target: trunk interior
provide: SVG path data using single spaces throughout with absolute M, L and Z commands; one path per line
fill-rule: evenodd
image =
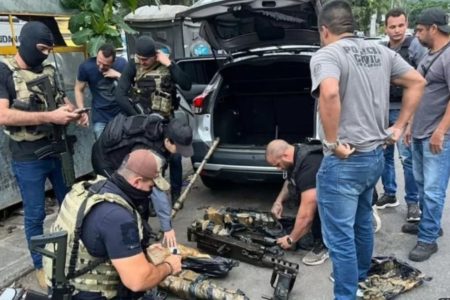
M 224 80 L 220 88 L 214 109 L 214 135 L 221 138 L 221 147 L 227 146 L 252 147 L 263 147 L 274 139 L 283 139 L 291 143 L 300 142 L 306 138 L 314 136 L 315 100 L 310 96 L 311 83 L 309 67 L 309 57 L 279 57 L 261 58 L 246 62 L 236 63 L 222 70 L 221 74 Z

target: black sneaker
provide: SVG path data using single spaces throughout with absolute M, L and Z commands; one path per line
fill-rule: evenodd
M 378 199 L 375 205 L 379 209 L 383 209 L 387 207 L 395 207 L 399 205 L 399 203 L 394 194 L 394 196 L 390 196 L 386 194 L 382 194 L 384 195 Z
M 409 222 L 415 222 L 420 221 L 421 213 L 420 209 L 418 204 L 408 204 L 407 207 L 407 216 L 406 221 Z
M 432 254 L 437 253 L 438 249 L 437 243 L 433 243 L 431 244 L 418 241 L 416 245 L 411 251 L 409 254 L 409 259 L 413 261 L 420 262 L 424 261 L 430 258 Z
M 419 231 L 419 223 L 417 222 L 413 222 L 415 223 L 406 223 L 402 226 L 401 231 L 404 233 L 410 234 L 417 235 Z M 441 227 L 439 231 L 439 236 L 443 236 L 443 230 Z

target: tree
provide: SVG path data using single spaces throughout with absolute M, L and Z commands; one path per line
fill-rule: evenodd
M 123 20 L 124 16 L 129 12 L 136 9 L 138 0 L 60 0 L 64 7 L 74 9 L 78 9 L 80 13 L 71 17 L 69 21 L 69 29 L 72 34 L 72 39 L 75 44 L 82 45 L 86 45 L 89 55 L 95 56 L 100 46 L 105 43 L 110 43 L 117 47 L 122 47 L 121 30 L 130 33 L 136 33 Z
M 450 12 L 450 2 L 447 0 L 418 0 L 416 1 L 411 1 L 411 2 L 408 7 L 408 17 L 410 26 L 415 26 L 418 17 L 423 10 L 429 8 L 434 7 L 438 7 Z

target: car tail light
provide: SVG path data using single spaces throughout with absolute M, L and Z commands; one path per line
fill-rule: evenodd
M 204 111 L 206 102 L 206 99 L 208 95 L 204 93 L 200 94 L 202 95 L 199 95 L 193 99 L 193 109 L 194 113 L 200 114 L 201 113 Z

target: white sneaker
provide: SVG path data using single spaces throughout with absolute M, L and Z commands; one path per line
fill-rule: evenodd
M 324 263 L 329 257 L 328 250 L 321 241 L 316 243 L 315 242 L 314 248 L 303 257 L 302 262 L 306 265 L 312 266 L 314 265 L 318 265 Z

